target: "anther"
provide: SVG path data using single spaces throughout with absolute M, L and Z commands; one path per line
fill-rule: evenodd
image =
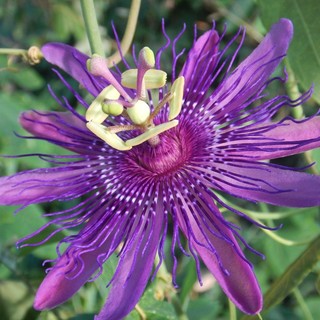
M 173 121 L 160 124 L 160 125 L 153 127 L 149 129 L 145 132 L 138 136 L 125 142 L 125 145 L 131 147 L 139 145 L 148 140 L 152 139 L 162 133 L 178 125 L 179 121 L 177 120 L 173 120 Z
M 132 147 L 125 144 L 125 143 L 117 134 L 109 132 L 107 128 L 102 125 L 95 123 L 90 121 L 86 123 L 87 128 L 97 136 L 100 138 L 113 148 L 122 151 L 130 150 Z
M 167 73 L 161 70 L 151 69 L 147 71 L 146 72 L 144 76 L 145 89 L 157 89 L 161 88 L 166 84 L 167 74 Z M 137 85 L 138 71 L 137 69 L 130 69 L 122 73 L 121 82 L 121 84 L 125 87 L 132 89 L 137 89 Z
M 172 95 L 172 97 L 169 103 L 169 115 L 168 119 L 171 120 L 177 117 L 181 111 L 183 101 L 184 85 L 184 77 L 180 76 L 173 83 L 170 91 Z

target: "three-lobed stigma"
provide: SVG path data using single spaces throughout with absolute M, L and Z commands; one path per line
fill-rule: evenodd
M 154 53 L 149 48 L 145 47 L 139 52 L 138 68 L 127 70 L 121 74 L 121 82 L 120 84 L 108 68 L 106 59 L 96 55 L 89 59 L 87 63 L 88 70 L 94 75 L 103 77 L 111 84 L 104 89 L 100 93 L 91 104 L 86 112 L 87 128 L 113 148 L 122 151 L 128 150 L 147 141 L 153 146 L 159 143 L 159 134 L 160 134 L 178 125 L 179 121 L 174 119 L 179 115 L 182 107 L 184 87 L 184 76 L 178 77 L 171 86 L 171 90 L 165 95 L 151 111 L 150 103 L 147 97 L 147 90 L 163 88 L 166 84 L 167 74 L 161 70 L 154 69 L 155 63 Z M 102 123 L 110 116 L 116 117 L 121 115 L 131 122 L 130 124 L 121 124 L 107 127 Z M 169 112 L 168 121 L 155 126 L 153 121 L 163 107 L 169 104 Z M 125 141 L 117 135 L 119 131 L 139 130 L 141 133 L 134 138 Z M 126 88 L 136 90 L 136 95 L 132 98 L 128 93 Z

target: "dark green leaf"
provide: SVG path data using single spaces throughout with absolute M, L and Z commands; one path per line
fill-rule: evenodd
M 319 16 L 319 0 L 284 0 L 280 1 L 276 0 L 258 0 L 261 11 L 261 18 L 266 28 L 269 29 L 271 25 L 283 17 L 291 19 L 294 25 L 294 38 L 288 52 L 288 59 L 298 81 L 305 90 L 309 89 L 312 84 L 314 84 L 314 92 L 313 96 L 316 101 L 320 103 L 320 46 L 319 35 L 320 31 Z
M 95 314 L 80 314 L 74 317 L 70 318 L 70 320 L 90 320 L 94 319 Z
M 15 208 L 11 207 L 1 207 L 0 224 L 0 241 L 2 245 L 7 246 L 5 245 L 13 246 L 17 240 L 35 231 L 40 227 L 47 223 L 47 219 L 41 215 L 42 211 L 39 206 L 34 205 L 24 209 L 16 215 L 13 214 Z M 59 233 L 46 242 L 46 246 L 42 247 L 26 247 L 19 250 L 19 254 L 25 255 L 30 252 L 36 250 L 38 256 L 47 259 L 56 257 L 55 246 L 48 246 L 48 244 L 54 244 L 63 238 L 65 234 Z M 54 231 L 54 227 L 51 227 L 29 241 L 34 243 L 43 239 Z
M 28 90 L 37 90 L 42 88 L 45 86 L 45 82 L 41 76 L 31 67 L 22 67 L 24 68 L 19 68 L 17 72 L 11 72 L 8 81 L 11 81 L 16 84 L 23 89 Z
M 139 302 L 139 306 L 143 311 L 147 317 L 147 319 L 154 320 L 176 320 L 176 315 L 173 306 L 169 302 L 165 301 L 160 301 L 155 298 L 155 291 L 154 293 L 155 286 L 153 285 L 147 290 L 146 290 L 142 298 Z M 135 320 L 139 318 L 137 311 L 133 311 L 125 320 Z
M 190 293 L 193 287 L 197 280 L 197 275 L 195 267 L 195 263 L 193 259 L 189 259 L 188 263 L 185 268 L 186 272 L 186 274 L 184 276 L 182 286 L 181 284 L 180 294 L 179 294 L 182 305 L 183 304 Z

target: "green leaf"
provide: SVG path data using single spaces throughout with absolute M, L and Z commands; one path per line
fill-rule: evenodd
M 47 219 L 42 216 L 42 211 L 38 205 L 32 205 L 15 215 L 13 213 L 13 207 L 2 207 L 0 217 L 0 243 L 4 246 L 9 246 L 13 245 L 21 238 L 33 232 L 48 222 Z M 34 247 L 27 247 L 19 249 L 19 255 L 25 255 L 33 251 L 34 251 L 37 256 L 47 259 L 56 257 L 55 245 L 49 246 L 49 244 L 55 244 L 66 235 L 60 232 L 47 241 L 44 246 Z M 40 241 L 53 232 L 56 229 L 52 226 L 43 231 L 40 235 L 35 236 L 30 242 L 35 242 Z
M 186 273 L 183 279 L 183 283 L 182 283 L 179 296 L 180 296 L 181 303 L 184 304 L 192 289 L 194 285 L 197 281 L 197 274 L 195 268 L 195 262 L 193 259 L 189 259 L 189 260 L 185 268 Z
M 310 151 L 311 155 L 311 159 L 316 162 L 315 165 L 317 173 L 318 172 L 320 172 L 320 148 L 316 148 L 318 149 L 314 149 Z
M 261 19 L 267 29 L 281 18 L 285 17 L 291 19 L 294 25 L 294 38 L 288 52 L 288 59 L 298 81 L 305 90 L 309 89 L 312 84 L 314 84 L 314 91 L 313 98 L 320 103 L 320 49 L 319 32 L 320 34 L 319 11 L 315 9 L 319 7 L 319 0 L 284 0 L 280 1 L 276 0 L 258 0 L 261 11 Z
M 23 67 L 25 68 L 21 68 L 16 72 L 12 72 L 7 75 L 10 75 L 8 81 L 12 81 L 13 82 L 23 89 L 28 90 L 37 90 L 42 88 L 45 86 L 45 82 L 41 76 L 31 67 Z
M 139 302 L 139 306 L 143 311 L 148 319 L 153 320 L 176 320 L 176 315 L 172 304 L 164 300 L 162 301 L 155 299 L 155 290 L 156 286 L 152 285 L 151 287 L 146 290 L 142 298 Z M 134 310 L 125 320 L 131 320 L 140 319 L 137 316 L 137 311 Z
M 33 296 L 30 292 L 30 290 L 27 285 L 20 281 L 10 281 L 12 280 L 3 281 L 2 279 L 0 287 L 0 311 L 1 319 L 20 320 L 24 319 L 29 310 L 32 306 Z
M 34 153 L 55 154 L 68 154 L 71 153 L 59 147 L 44 141 L 32 139 L 22 139 L 17 137 L 14 133 L 30 136 L 23 130 L 19 124 L 18 119 L 20 113 L 26 110 L 35 107 L 35 103 L 40 103 L 34 101 L 31 96 L 25 93 L 17 92 L 15 94 L 3 92 L 0 92 L 0 105 L 2 113 L 0 119 L 0 154 L 5 155 L 30 154 Z M 30 168 L 49 167 L 48 163 L 38 157 L 23 157 L 18 159 L 6 158 L 0 158 L 0 166 L 5 167 L 0 174 L 4 175 L 14 174 L 18 166 L 25 168 Z

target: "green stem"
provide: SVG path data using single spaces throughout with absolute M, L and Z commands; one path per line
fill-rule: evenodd
M 237 320 L 236 309 L 235 305 L 230 301 L 232 300 L 228 300 L 229 302 L 230 319 L 231 320 Z
M 141 0 L 132 0 L 125 32 L 121 42 L 121 47 L 122 55 L 124 56 L 128 51 L 131 45 L 135 32 L 136 28 L 141 4 Z M 108 58 L 108 67 L 111 67 L 121 61 L 121 56 L 119 50 L 109 57 Z
M 84 19 L 86 31 L 88 38 L 92 54 L 97 54 L 104 57 L 105 56 L 104 52 L 101 38 L 96 14 L 93 0 L 80 0 L 83 18 Z
M 0 49 L 0 54 L 3 54 L 11 56 L 13 55 L 17 56 L 21 56 L 26 63 L 27 61 L 30 65 L 34 65 L 40 63 L 40 62 L 43 57 L 43 55 L 40 49 L 41 48 L 35 47 L 37 46 L 33 46 L 28 49 L 29 50 L 21 49 L 1 48 Z
M 171 297 L 171 301 L 177 315 L 177 319 L 180 320 L 189 320 L 188 317 L 184 311 L 180 301 L 176 294 L 173 294 Z
M 308 307 L 305 302 L 301 293 L 299 290 L 300 289 L 295 288 L 293 291 L 293 293 L 299 305 L 302 310 L 304 316 L 302 317 L 306 320 L 314 320 L 312 315 Z
M 19 55 L 23 56 L 27 54 L 28 51 L 23 49 L 16 49 L 4 48 L 0 48 L 0 54 L 9 55 Z

